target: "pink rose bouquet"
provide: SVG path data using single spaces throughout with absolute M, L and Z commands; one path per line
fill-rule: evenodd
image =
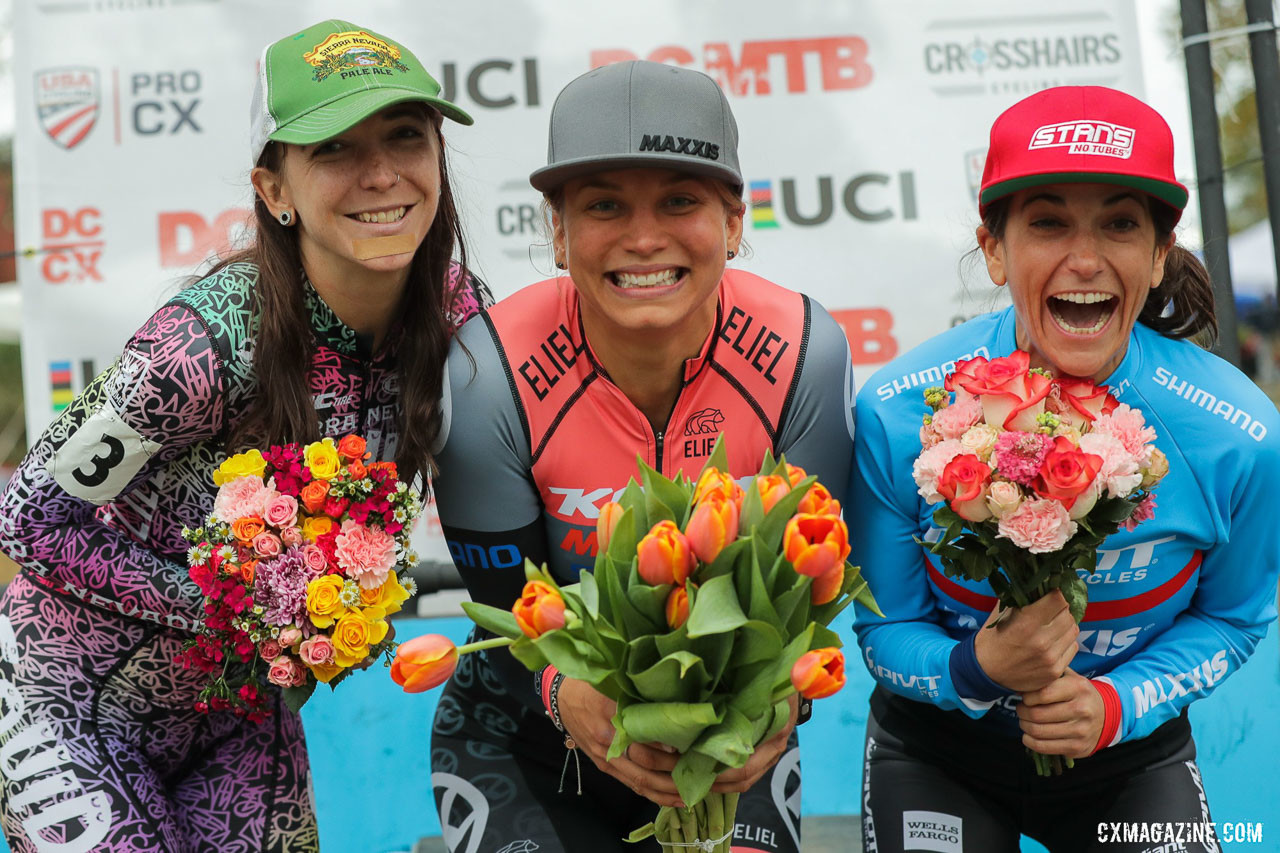
M 271 685 L 282 690 L 286 704 L 295 710 L 306 702 L 320 681 L 334 686 L 353 671 L 394 650 L 387 621 L 416 590 L 406 570 L 418 561 L 409 544 L 409 530 L 421 510 L 420 496 L 398 479 L 395 463 L 368 462 L 364 439 L 350 434 L 337 443 L 331 437 L 305 446 L 291 444 L 233 455 L 222 463 L 212 477 L 219 488 L 212 513 L 198 529 L 185 529 L 183 535 L 192 545 L 188 553 L 189 574 L 204 596 L 205 623 L 179 656 L 178 663 L 209 675 L 195 707 L 204 712 L 226 710 L 257 720 L 268 717 Z
M 1084 617 L 1088 589 L 1080 573 L 1095 571 L 1099 544 L 1121 527 L 1130 530 L 1153 515 L 1155 502 L 1152 490 L 1168 470 L 1167 458 L 1153 445 L 1156 435 L 1139 411 L 1117 401 L 1106 386 L 1075 377 L 1054 377 L 1047 371 L 1030 367 L 1030 354 L 1017 350 L 1009 356 L 990 360 L 981 357 L 959 362 L 943 388 L 928 388 L 924 397 L 930 409 L 921 428 L 921 451 L 912 468 L 918 492 L 930 504 L 941 504 L 932 517 L 944 534 L 929 547 L 949 576 L 989 582 L 1003 608 L 1023 607 L 1056 589 L 1062 592 L 1077 623 Z M 1037 770 L 1043 775 L 1062 772 L 1061 758 L 1035 755 Z

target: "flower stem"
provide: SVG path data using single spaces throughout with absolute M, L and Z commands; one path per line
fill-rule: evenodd
M 506 637 L 498 637 L 490 639 L 470 643 L 457 647 L 458 654 L 461 655 L 476 651 L 486 650 L 486 649 L 503 647 L 511 645 L 514 641 Z

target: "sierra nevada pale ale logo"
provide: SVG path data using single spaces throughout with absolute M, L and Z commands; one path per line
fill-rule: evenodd
M 409 71 L 408 66 L 400 61 L 400 49 L 363 31 L 349 31 L 330 35 L 302 57 L 315 68 L 314 81 L 319 82 L 336 73 L 344 78 L 355 75 L 391 74 L 392 70 Z

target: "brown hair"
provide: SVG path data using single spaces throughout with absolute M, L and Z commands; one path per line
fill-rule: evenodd
M 1175 242 L 1174 228 L 1179 217 L 1177 210 L 1144 194 L 1156 233 L 1156 245 L 1171 245 L 1164 266 L 1164 275 L 1160 286 L 1150 291 L 1137 320 L 1165 337 L 1177 339 L 1197 337 L 1204 346 L 1211 346 L 1217 337 L 1218 329 L 1211 278 L 1205 267 L 1193 253 Z M 1012 195 L 990 203 L 982 224 L 998 240 L 1003 240 Z
M 238 261 L 255 263 L 259 272 L 252 299 L 258 322 L 254 343 L 254 365 L 258 388 L 243 418 L 232 427 L 227 446 L 237 450 L 251 444 L 278 444 L 318 440 L 319 422 L 309 388 L 308 376 L 314 351 L 314 339 L 300 281 L 302 266 L 296 230 L 281 225 L 255 193 L 254 214 L 256 233 L 253 245 L 217 263 L 210 274 Z M 439 430 L 443 369 L 453 328 L 448 318 L 457 295 L 467 286 L 468 276 L 461 276 L 450 286 L 450 265 L 456 253 L 460 266 L 466 268 L 465 246 L 448 174 L 444 141 L 440 136 L 440 193 L 435 220 L 412 260 L 398 315 L 405 319 L 397 346 L 399 381 L 399 439 L 396 461 L 403 480 L 420 477 L 423 488 L 434 463 L 430 452 Z M 285 149 L 278 143 L 269 142 L 257 165 L 279 173 Z M 431 111 L 433 122 L 439 134 L 439 115 Z

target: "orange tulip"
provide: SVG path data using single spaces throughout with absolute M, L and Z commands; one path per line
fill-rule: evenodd
M 561 628 L 565 625 L 565 604 L 559 593 L 548 584 L 542 581 L 530 581 L 525 584 L 521 597 L 511 609 L 522 631 L 529 637 L 535 639 L 549 631 Z
M 451 677 L 458 663 L 458 652 L 453 642 L 440 634 L 427 634 L 399 644 L 391 668 L 391 678 L 407 692 L 414 693 L 426 691 L 444 683 Z
M 844 656 L 838 648 L 829 647 L 810 651 L 801 656 L 792 668 L 791 677 L 792 684 L 803 697 L 810 699 L 824 698 L 838 692 L 846 683 Z
M 727 499 L 739 502 L 743 495 L 742 488 L 734 481 L 730 475 L 717 469 L 711 468 L 705 470 L 701 475 L 695 487 L 694 498 L 695 503 L 701 502 L 709 493 L 717 492 Z
M 605 551 L 608 547 L 609 542 L 624 512 L 624 508 L 617 502 L 609 501 L 601 508 L 597 523 L 597 546 L 599 551 Z
M 783 539 L 786 557 L 798 573 L 817 578 L 842 565 L 850 552 L 847 527 L 837 516 L 825 515 L 797 514 L 787 523 Z
M 820 605 L 828 603 L 836 598 L 844 581 L 844 564 L 840 563 L 824 574 L 814 578 L 811 587 L 811 604 Z
M 653 526 L 637 545 L 638 572 L 643 580 L 650 585 L 683 584 L 694 568 L 695 558 L 688 540 L 672 521 L 664 520 Z
M 302 487 L 299 496 L 301 503 L 308 513 L 316 514 L 322 509 L 328 494 L 328 482 L 324 480 L 312 480 Z
M 807 476 L 807 472 L 798 466 L 786 464 L 786 476 L 791 486 L 794 487 Z
M 791 484 L 787 479 L 776 475 L 765 475 L 756 477 L 754 482 L 762 501 L 764 512 L 768 513 L 779 500 L 790 492 Z
M 255 537 L 266 529 L 262 519 L 257 516 L 246 516 L 235 520 L 232 524 L 232 534 L 241 544 L 250 545 Z
M 665 607 L 667 622 L 671 629 L 677 629 L 687 621 L 689 614 L 689 600 L 686 586 L 682 585 L 674 588 L 668 596 Z
M 697 505 L 686 527 L 685 534 L 694 553 L 703 563 L 711 563 L 729 543 L 737 537 L 739 529 L 739 514 L 738 505 L 718 492 L 713 492 Z
M 839 515 L 841 510 L 840 502 L 832 496 L 825 486 L 819 483 L 814 483 L 809 489 L 798 505 L 797 512 L 816 515 Z

